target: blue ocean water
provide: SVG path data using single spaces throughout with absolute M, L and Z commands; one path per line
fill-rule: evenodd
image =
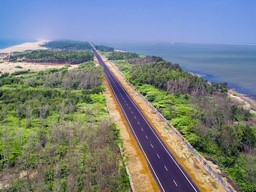
M 0 49 L 6 48 L 12 46 L 20 44 L 26 42 L 31 42 L 31 40 L 1 40 L 0 38 Z
M 249 96 L 256 98 L 256 45 L 244 45 L 222 44 L 207 44 L 185 43 L 157 43 L 153 44 L 147 43 L 126 44 L 125 43 L 108 44 L 116 49 L 134 52 L 142 54 L 159 56 L 174 63 L 178 63 L 184 70 L 202 75 L 202 77 L 211 82 L 227 82 L 229 86 L 237 91 L 248 95 Z

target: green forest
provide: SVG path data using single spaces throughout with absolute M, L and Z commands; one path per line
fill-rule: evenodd
M 9 59 L 12 62 L 17 62 L 23 61 L 27 62 L 44 63 L 49 63 L 66 64 L 64 63 L 73 64 L 77 64 L 93 60 L 93 54 L 89 51 L 66 51 L 46 50 L 37 50 L 35 51 L 29 51 L 21 53 L 16 53 L 11 55 Z
M 76 41 L 66 40 L 62 40 L 64 41 L 51 41 L 44 44 L 43 46 L 48 48 L 53 49 L 64 50 L 69 51 L 86 50 L 90 50 L 91 48 L 91 44 L 90 46 L 89 42 Z
M 101 85 L 103 77 L 103 72 L 101 68 L 94 66 L 93 62 L 82 63 L 77 69 L 68 70 L 68 67 L 57 70 L 53 69 L 36 73 L 32 72 L 26 71 L 21 74 L 1 74 L 0 79 L 0 175 L 1 186 L 6 186 L 5 191 L 125 191 L 129 191 L 129 181 L 120 152 L 119 146 L 121 143 L 118 130 L 115 125 L 109 121 L 110 118 L 107 110 L 104 96 L 102 94 L 103 86 Z
M 106 46 L 100 45 L 96 45 L 94 46 L 95 48 L 96 49 L 100 51 L 109 52 L 113 52 L 114 50 L 114 48 Z
M 114 52 L 116 53 L 103 53 L 108 59 L 113 60 L 115 64 L 124 74 L 127 78 L 164 116 L 171 124 L 175 126 L 184 137 L 207 159 L 221 167 L 225 174 L 234 181 L 233 185 L 239 190 L 249 192 L 256 191 L 256 117 L 251 114 L 241 106 L 231 101 L 227 94 L 227 83 L 210 83 L 195 75 L 189 73 L 182 70 L 179 65 L 168 62 L 158 57 L 144 56 L 139 56 L 132 53 Z
M 135 53 L 125 52 L 119 52 L 115 51 L 108 54 L 108 59 L 113 60 L 117 60 L 126 59 L 126 60 L 135 58 L 139 57 L 139 55 Z
M 93 60 L 93 55 L 91 51 L 91 46 L 89 42 L 75 41 L 51 41 L 46 43 L 42 46 L 49 48 L 50 49 L 45 50 L 25 51 L 27 52 L 18 53 L 14 53 L 10 55 L 9 61 L 14 62 L 22 62 L 22 61 L 26 62 L 45 63 L 68 64 L 77 64 Z M 106 46 L 100 45 L 95 45 L 95 49 L 106 52 L 111 52 L 115 49 L 114 48 Z
M 89 42 L 77 41 L 65 40 L 61 40 L 63 41 L 51 41 L 44 44 L 43 46 L 52 49 L 63 50 L 67 51 L 90 50 L 91 48 L 91 46 Z M 94 45 L 97 50 L 106 52 L 110 52 L 114 51 L 114 48 L 102 45 Z

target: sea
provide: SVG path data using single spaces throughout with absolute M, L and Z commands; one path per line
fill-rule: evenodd
M 32 42 L 35 40 L 1 40 L 0 38 L 0 49 L 2 49 L 12 46 L 20 44 L 27 42 Z
M 173 63 L 178 63 L 185 70 L 199 75 L 210 82 L 227 82 L 229 87 L 236 91 L 256 99 L 256 45 L 254 44 L 239 45 L 233 44 L 210 44 L 188 43 L 117 43 L 113 44 L 106 44 L 120 50 L 134 52 L 141 54 L 159 56 Z

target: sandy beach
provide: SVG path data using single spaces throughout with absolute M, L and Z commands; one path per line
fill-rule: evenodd
M 65 64 L 58 64 L 50 63 L 52 64 L 46 63 L 40 63 L 20 62 L 11 62 L 0 60 L 0 74 L 7 73 L 13 73 L 17 71 L 28 71 L 26 70 L 35 71 L 40 71 L 52 68 L 60 68 L 65 67 Z M 14 52 L 21 52 L 29 50 L 36 50 L 47 49 L 47 48 L 40 46 L 43 44 L 49 41 L 47 40 L 39 40 L 35 42 L 28 42 L 13 46 L 3 49 L 0 50 L 0 53 L 4 53 L 8 54 Z M 70 69 L 75 68 L 79 65 L 71 65 Z
M 48 49 L 45 47 L 40 46 L 47 42 L 49 41 L 47 40 L 38 40 L 35 42 L 28 42 L 13 46 L 3 49 L 0 49 L 0 53 L 8 53 L 17 52 L 21 52 L 29 50 L 33 50 Z
M 3 62 L 5 63 L 0 63 L 0 74 L 7 73 L 13 73 L 17 71 L 26 71 L 28 70 L 37 72 L 45 70 L 54 68 L 58 69 L 62 68 L 66 66 L 66 64 L 59 64 L 39 63 L 41 64 L 37 63 L 19 62 Z M 78 65 L 72 65 L 68 68 L 71 69 L 78 67 Z
M 243 108 L 250 111 L 250 113 L 256 114 L 256 100 L 244 94 L 237 92 L 233 89 L 229 88 L 228 93 L 229 98 L 234 102 L 239 104 L 243 106 Z M 198 77 L 203 78 L 202 75 L 195 73 L 189 72 L 189 73 Z
M 228 91 L 228 95 L 231 99 L 233 101 L 237 103 L 242 105 L 244 109 L 251 111 L 249 112 L 255 114 L 256 114 L 256 100 L 247 96 L 247 95 L 239 93 L 232 89 L 229 89 Z

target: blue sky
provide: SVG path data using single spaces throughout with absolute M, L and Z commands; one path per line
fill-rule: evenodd
M 67 39 L 88 40 L 102 42 L 175 42 L 228 43 L 256 43 L 256 0 L 0 0 L 0 16 L 1 20 L 0 29 L 0 39 L 36 39 L 40 38 L 49 39 Z

